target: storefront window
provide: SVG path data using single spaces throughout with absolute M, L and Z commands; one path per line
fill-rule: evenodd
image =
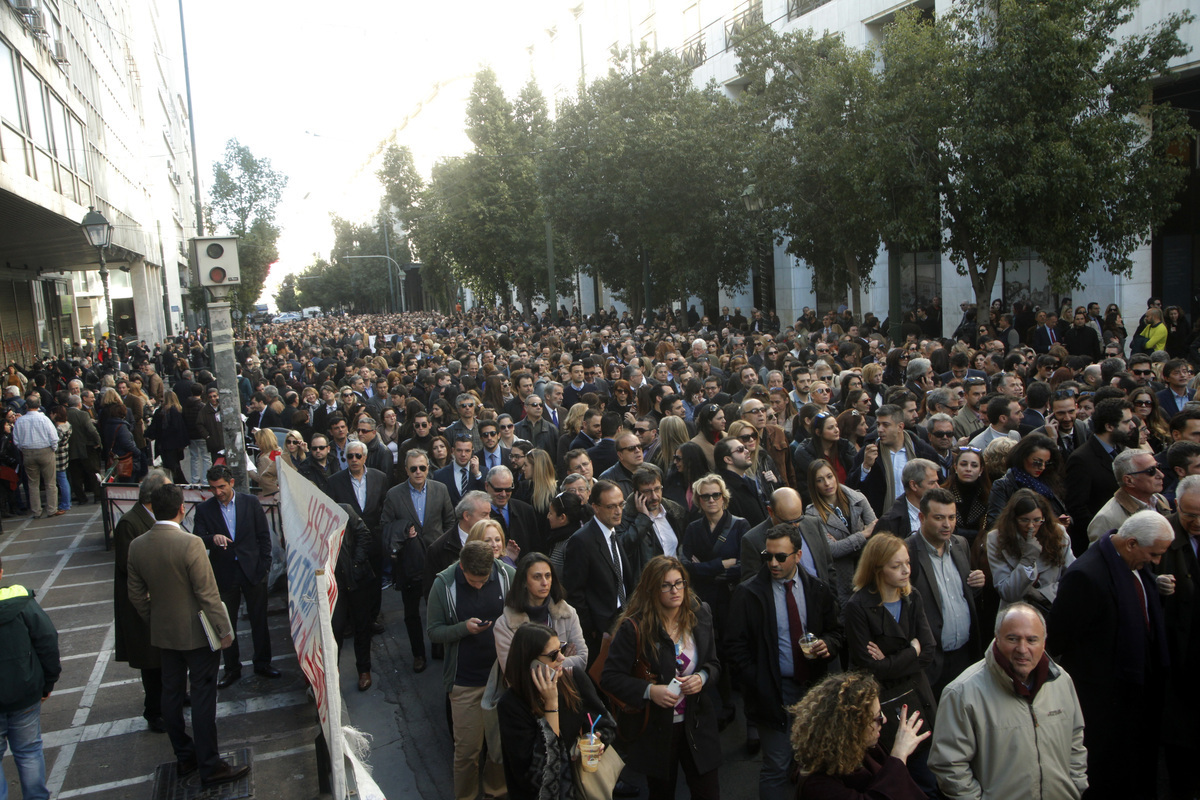
M 900 255 L 901 310 L 905 312 L 929 305 L 933 298 L 941 296 L 941 254 L 935 251 L 906 252 Z

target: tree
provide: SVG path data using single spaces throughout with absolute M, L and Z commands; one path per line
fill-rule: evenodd
M 740 106 L 751 136 L 755 193 L 763 199 L 772 228 L 788 237 L 787 251 L 805 261 L 822 288 L 851 293 L 855 310 L 862 313 L 859 290 L 871 287 L 873 269 L 884 238 L 896 245 L 916 232 L 936 241 L 937 195 L 931 188 L 904 185 L 910 173 L 904 139 L 892 139 L 881 113 L 883 106 L 873 48 L 849 48 L 839 35 L 815 35 L 806 28 L 781 35 L 767 29 L 738 41 L 739 73 L 748 81 Z
M 234 138 L 227 143 L 223 159 L 213 165 L 213 185 L 210 191 L 209 215 L 214 226 L 222 228 L 230 235 L 239 237 L 238 252 L 241 275 L 240 285 L 232 291 L 232 303 L 245 314 L 251 313 L 261 293 L 271 264 L 278 260 L 277 240 L 281 230 L 274 224 L 276 210 L 288 179 L 273 169 L 268 159 L 256 157 Z
M 279 312 L 296 312 L 300 311 L 302 307 L 297 299 L 296 286 L 296 276 L 292 274 L 287 274 L 281 282 L 279 290 L 274 296 L 276 306 Z
M 761 222 L 747 212 L 740 197 L 746 183 L 735 107 L 712 85 L 701 91 L 693 86 L 690 68 L 672 53 L 637 53 L 638 72 L 631 74 L 628 53 L 615 53 L 609 75 L 590 84 L 577 100 L 565 102 L 560 109 L 544 173 L 555 231 L 566 235 L 579 261 L 639 314 L 645 303 L 644 283 L 648 281 L 653 305 L 711 291 L 716 285 L 743 286 L 756 257 Z
M 979 308 L 986 307 L 1003 264 L 1028 246 L 1045 262 L 1052 288 L 1063 292 L 1080 286 L 1079 275 L 1096 261 L 1114 274 L 1131 274 L 1131 254 L 1172 211 L 1187 168 L 1174 147 L 1194 135 L 1183 111 L 1153 102 L 1151 81 L 1167 74 L 1170 61 L 1188 52 L 1177 33 L 1192 14 L 1173 14 L 1145 32 L 1117 39 L 1116 30 L 1130 19 L 1137 0 L 963 0 L 931 24 L 912 13 L 901 14 L 886 33 L 882 44 L 884 117 L 892 133 L 911 143 L 913 182 L 934 187 L 940 200 L 941 245 L 960 273 L 970 278 Z

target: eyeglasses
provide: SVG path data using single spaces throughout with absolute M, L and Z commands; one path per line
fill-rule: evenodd
M 1142 370 L 1134 369 L 1131 374 L 1138 376 L 1149 376 L 1153 375 L 1153 370 Z
M 675 463 L 681 463 L 683 459 L 681 458 L 683 457 L 678 454 L 676 454 L 672 456 L 672 462 Z
M 501 430 L 511 430 L 515 428 L 514 424 L 502 424 L 499 426 Z
M 408 473 L 425 473 L 428 469 L 428 465 L 414 465 L 409 467 L 408 468 Z
M 357 429 L 357 433 L 360 435 L 374 433 L 374 429 L 366 428 Z
M 794 551 L 790 553 L 771 553 L 763 549 L 760 554 L 761 558 L 765 561 L 769 561 L 773 560 L 778 563 L 784 563 L 791 557 L 797 554 L 798 551 Z
M 882 727 L 885 723 L 886 719 L 884 714 L 881 712 L 872 719 L 873 723 Z
M 677 591 L 682 591 L 687 587 L 688 583 L 687 580 L 679 579 L 674 582 L 670 583 L 665 582 L 660 585 L 660 592 L 665 594 Z
M 422 428 L 429 427 L 430 423 L 427 419 L 424 421 L 414 421 L 414 427 L 418 428 Z
M 494 430 L 482 431 L 480 432 L 481 437 L 488 438 L 495 437 L 499 435 L 498 431 L 493 429 Z
M 953 436 L 953 430 L 943 431 L 934 430 L 930 432 L 930 436 L 941 438 L 948 438 Z
M 511 494 L 513 490 L 513 486 L 503 487 L 499 487 L 492 485 L 489 482 L 488 487 L 494 492 L 500 494 Z
M 311 445 L 311 449 L 315 451 L 321 451 L 329 449 L 329 445 Z
M 528 403 L 525 405 L 529 408 L 542 408 L 544 404 L 540 403 Z
M 1030 465 L 1036 469 L 1043 469 L 1047 466 L 1047 462 L 1042 459 L 1035 459 L 1030 459 Z
M 645 434 L 649 432 L 651 428 L 645 427 L 635 427 L 633 430 L 634 433 L 640 436 Z
M 723 498 L 723 494 L 720 492 L 716 492 L 712 493 L 701 493 L 697 495 L 700 500 L 711 502 Z
M 1138 475 L 1153 475 L 1162 471 L 1160 469 L 1157 465 L 1152 467 L 1138 471 L 1126 473 L 1127 476 Z
M 466 409 L 473 408 L 475 404 L 468 402 L 458 404 L 459 409 Z
M 284 444 L 291 445 L 297 445 L 301 442 L 295 439 L 286 439 Z

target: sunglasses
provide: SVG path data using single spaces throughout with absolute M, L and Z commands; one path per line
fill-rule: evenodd
M 295 439 L 286 439 L 284 444 L 291 445 L 297 445 L 301 442 Z
M 1154 466 L 1143 470 L 1127 473 L 1127 475 L 1153 475 L 1161 471 L 1158 466 Z
M 1135 369 L 1131 371 L 1133 375 L 1142 376 L 1149 376 L 1153 375 L 1153 370 L 1141 370 Z
M 428 469 L 428 465 L 414 465 L 409 467 L 408 468 L 408 473 L 425 473 Z
M 362 454 L 356 453 L 349 453 L 345 456 L 347 460 L 357 460 L 365 458 Z
M 488 431 L 481 431 L 481 437 L 488 438 L 495 437 L 499 435 L 498 430 L 490 430 Z
M 649 428 L 641 427 L 635 427 L 633 430 L 634 433 L 640 436 L 646 434 L 651 430 Z
M 723 497 L 723 494 L 719 492 L 713 493 L 702 493 L 697 496 L 703 501 L 714 501 Z
M 631 445 L 622 448 L 618 448 L 618 452 L 632 452 L 641 450 L 641 445 Z
M 561 648 L 540 655 L 541 658 L 545 658 L 551 661 L 557 661 L 562 653 Z
M 745 443 L 756 441 L 759 437 L 755 434 L 743 434 L 738 437 L 739 440 Z
M 796 554 L 799 551 L 794 551 L 790 553 L 771 553 L 763 549 L 760 554 L 760 555 L 764 561 L 769 561 L 773 560 L 779 563 L 783 563 L 787 561 L 787 559 Z
M 511 494 L 513 490 L 513 486 L 505 487 L 498 487 L 488 484 L 488 488 L 490 488 L 493 492 L 498 493 L 507 494 Z
M 311 449 L 315 451 L 319 451 L 328 450 L 330 446 L 326 445 L 321 446 L 315 445 L 311 445 Z
M 1148 408 L 1153 406 L 1153 401 L 1148 399 L 1143 400 L 1137 400 L 1133 402 L 1133 405 L 1139 407 L 1144 407 Z
M 373 433 L 374 431 L 373 429 L 365 428 L 363 429 L 357 429 L 357 433 L 360 435 Z

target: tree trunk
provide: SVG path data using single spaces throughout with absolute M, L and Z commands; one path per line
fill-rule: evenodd
M 979 271 L 978 263 L 973 254 L 967 253 L 967 270 L 975 292 L 977 313 L 977 323 L 982 323 L 988 321 L 987 310 L 990 306 L 993 289 L 1001 267 L 1000 260 L 996 255 L 990 253 L 985 263 L 986 267 L 983 272 Z
M 851 311 L 855 318 L 861 321 L 862 317 L 861 294 L 861 278 L 857 261 L 853 254 L 848 252 L 844 254 L 847 270 L 850 276 L 850 291 L 849 302 Z

